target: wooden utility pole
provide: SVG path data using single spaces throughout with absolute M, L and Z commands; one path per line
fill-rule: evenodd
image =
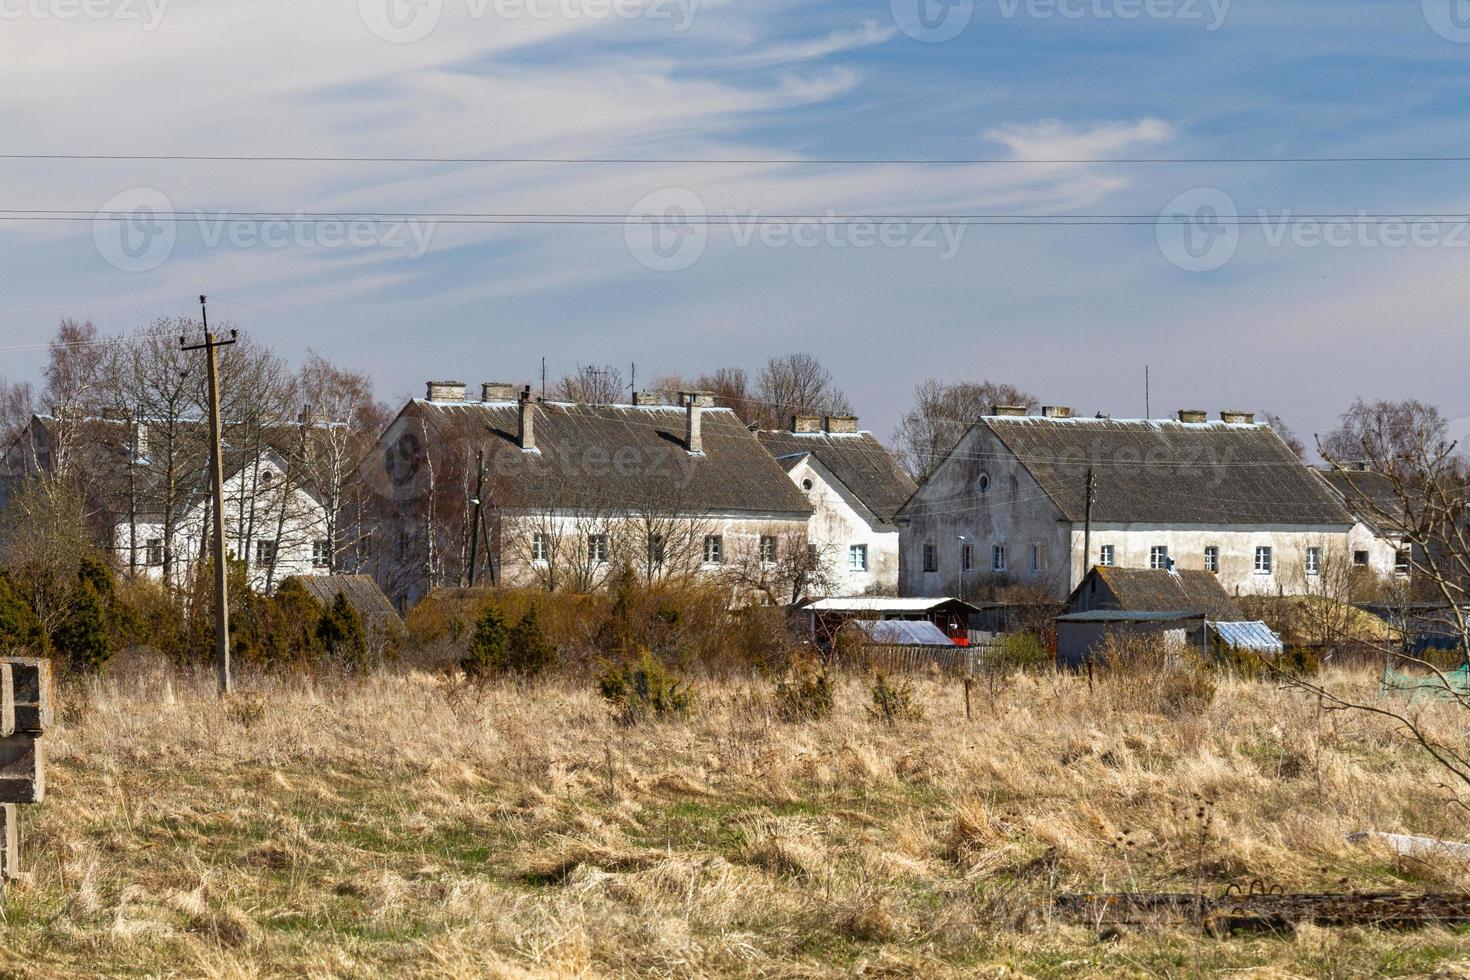
M 1086 490 L 1084 516 L 1084 557 L 1083 578 L 1092 569 L 1091 536 L 1092 512 L 1096 497 L 1096 484 L 1094 470 L 1089 466 L 1086 477 Z
M 476 578 L 479 539 L 482 522 L 482 511 L 483 487 L 485 472 L 484 449 L 477 452 L 477 480 L 474 498 L 471 502 L 473 506 L 473 515 L 467 583 L 469 587 L 474 587 Z
M 185 337 L 180 337 L 181 348 L 186 351 L 205 350 L 207 365 L 208 405 L 210 416 L 210 472 L 213 500 L 213 552 L 215 587 L 215 605 L 216 657 L 219 691 L 222 696 L 232 693 L 229 639 L 229 621 L 225 532 L 222 445 L 219 387 L 216 348 L 236 344 L 237 332 L 232 329 L 228 340 L 217 339 L 208 329 L 206 297 L 201 295 L 200 300 L 205 339 L 202 344 L 187 345 Z

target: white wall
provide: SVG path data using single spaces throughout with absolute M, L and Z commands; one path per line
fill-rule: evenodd
M 262 462 L 258 473 L 271 473 L 269 486 L 249 467 L 225 480 L 226 547 L 232 556 L 245 559 L 251 587 L 259 592 L 294 575 L 330 575 L 331 568 L 314 564 L 314 543 L 326 537 L 326 509 L 313 495 L 295 486 L 285 493 L 282 481 L 285 466 L 274 456 Z M 174 556 L 177 580 L 182 580 L 203 551 L 207 505 L 200 501 L 174 527 Z M 164 571 L 160 564 L 149 564 L 147 543 L 151 538 L 160 542 L 165 538 L 161 522 L 139 522 L 136 527 L 137 555 L 141 573 L 160 580 Z M 114 550 L 121 567 L 129 568 L 134 530 L 124 520 L 114 527 Z M 269 563 L 257 561 L 257 542 L 274 540 L 277 544 L 273 572 Z
M 884 524 L 814 457 L 808 456 L 789 471 L 791 478 L 805 493 L 815 512 L 807 525 L 809 540 L 820 547 L 828 564 L 827 572 L 834 595 L 855 595 L 873 592 L 896 593 L 899 583 L 899 531 L 893 524 Z M 867 546 L 867 571 L 853 570 L 850 566 L 850 548 L 856 545 Z

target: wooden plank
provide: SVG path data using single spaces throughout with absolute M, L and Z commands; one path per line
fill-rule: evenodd
M 0 739 L 0 803 L 38 803 L 43 801 L 45 791 L 44 768 L 44 741 L 32 733 L 22 732 Z
M 1470 860 L 1470 843 L 1446 841 L 1435 838 L 1369 831 L 1348 834 L 1348 842 L 1360 844 L 1372 841 L 1380 841 L 1396 852 L 1405 856 L 1428 859 L 1449 857 L 1461 860 Z
M 1255 893 L 1226 895 L 1217 899 L 1181 893 L 1061 895 L 1052 903 L 1055 914 L 1065 921 L 1097 927 L 1113 925 L 1174 925 L 1189 923 L 1219 934 L 1239 930 L 1288 930 L 1300 922 L 1326 927 L 1365 926 L 1396 929 L 1470 923 L 1470 894 L 1414 894 L 1384 893 L 1314 894 Z
M 54 722 L 54 688 L 50 660 L 42 658 L 0 658 L 0 663 L 9 664 L 13 679 L 15 731 L 39 733 L 50 727 Z

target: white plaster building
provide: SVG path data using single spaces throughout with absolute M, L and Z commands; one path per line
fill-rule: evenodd
M 1401 531 L 1405 505 L 1389 476 L 1362 468 L 1344 468 L 1322 471 L 1321 475 L 1354 519 L 1348 546 L 1353 567 L 1367 570 L 1376 578 L 1409 578 L 1411 571 L 1410 550 Z
M 796 416 L 788 430 L 762 431 L 759 439 L 806 495 L 813 508 L 807 539 L 817 548 L 823 567 L 819 579 L 829 594 L 850 596 L 871 593 L 897 594 L 899 579 L 899 531 L 892 518 L 917 488 L 914 482 L 871 433 L 859 430 L 857 418 L 842 416 Z
M 1230 595 L 1295 594 L 1314 591 L 1311 584 L 1328 562 L 1345 560 L 1353 519 L 1315 472 L 1301 462 L 1268 425 L 1257 424 L 1250 413 L 1230 412 L 1211 422 L 1203 412 L 1181 411 L 1179 419 L 1130 421 L 1073 417 L 1067 408 L 1047 408 L 1042 417 L 1027 417 L 1022 409 L 1001 408 L 977 421 L 897 516 L 901 529 L 900 588 L 905 595 L 977 597 L 1014 582 L 1038 587 L 1057 599 L 1066 598 L 1091 566 L 1198 569 L 1215 573 Z M 1083 551 L 1090 525 L 1090 553 Z
M 802 588 L 812 505 L 736 415 L 702 392 L 687 392 L 677 408 L 640 394 L 631 406 L 542 401 L 510 384 L 485 383 L 475 401 L 461 382 L 430 382 L 426 398 L 408 402 L 358 470 L 372 490 L 373 510 L 358 517 L 362 528 L 379 540 L 370 572 L 396 604 L 409 605 L 440 585 L 494 584 L 586 592 L 604 588 L 624 569 L 647 581 L 689 579 L 721 582 L 754 601 L 784 604 L 806 591 Z

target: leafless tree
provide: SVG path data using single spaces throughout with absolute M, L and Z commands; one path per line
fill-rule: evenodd
M 70 611 L 75 596 L 74 586 L 80 561 L 92 550 L 89 532 L 77 486 L 71 479 L 43 471 L 29 475 L 0 517 L 0 560 L 21 587 L 46 632 L 51 633 Z
M 757 540 L 744 543 L 726 556 L 725 574 L 735 591 L 757 595 L 768 605 L 792 605 L 808 596 L 830 594 L 836 584 L 836 547 L 814 543 L 805 530 L 774 530 Z
M 922 481 L 934 470 L 976 420 L 997 405 L 1016 405 L 1031 411 L 1040 406 L 1036 397 L 1012 385 L 988 381 L 947 383 L 931 378 L 914 387 L 914 407 L 904 417 L 894 434 L 894 449 L 901 463 L 916 480 Z
M 1438 409 L 1415 400 L 1366 402 L 1359 397 L 1341 417 L 1338 428 L 1320 440 L 1320 449 L 1325 458 L 1345 463 L 1367 461 L 1382 472 L 1398 471 L 1404 462 L 1423 464 L 1430 462 L 1423 454 L 1436 455 L 1443 446 L 1446 424 Z
M 682 391 L 706 391 L 714 394 L 714 406 L 731 409 L 746 425 L 760 422 L 765 416 L 751 386 L 749 376 L 745 369 L 738 367 L 722 367 L 692 379 L 677 375 L 668 375 L 655 379 L 651 389 L 667 404 L 677 404 L 677 394 Z
M 1267 410 L 1261 413 L 1264 419 L 1276 432 L 1282 440 L 1301 460 L 1306 461 L 1306 445 L 1280 416 Z
M 16 436 L 26 425 L 35 413 L 36 405 L 36 396 L 33 386 L 28 382 L 11 382 L 0 376 L 0 448 L 7 447 Z
M 42 399 L 45 408 L 54 418 L 49 470 L 56 475 L 69 478 L 74 474 L 78 437 L 87 420 L 99 416 L 107 406 L 104 391 L 104 369 L 108 359 L 107 342 L 90 321 L 80 322 L 69 318 L 62 320 L 49 346 L 47 364 L 43 370 L 44 385 Z
M 552 399 L 587 404 L 602 404 L 625 403 L 630 401 L 627 382 L 619 369 L 610 365 L 599 366 L 578 364 L 574 372 L 563 377 L 555 385 L 552 392 Z
M 848 398 L 836 384 L 829 370 L 815 357 L 807 352 L 770 358 L 759 374 L 756 386 L 760 423 L 768 428 L 777 428 L 790 422 L 791 416 L 799 414 L 820 415 L 838 415 L 851 414 L 853 410 Z

